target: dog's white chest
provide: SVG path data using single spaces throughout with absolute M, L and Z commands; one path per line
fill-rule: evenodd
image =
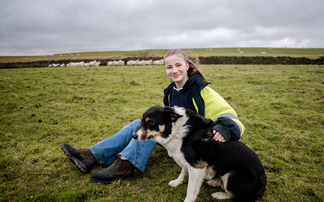
M 179 148 L 173 151 L 169 151 L 168 149 L 168 155 L 173 158 L 178 165 L 182 167 L 187 167 L 188 163 L 185 159 L 184 155 L 180 150 Z

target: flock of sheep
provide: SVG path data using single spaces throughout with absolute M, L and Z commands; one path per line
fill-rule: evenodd
M 84 61 L 80 62 L 71 62 L 65 65 L 64 63 L 62 64 L 57 63 L 57 64 L 54 63 L 49 65 L 49 67 L 74 67 L 89 66 L 100 66 L 100 62 L 98 62 L 95 60 L 96 61 L 91 61 L 87 63 L 83 62 Z
M 100 66 L 100 62 L 97 62 L 96 60 L 94 61 L 93 61 L 86 63 L 82 61 L 83 62 L 71 62 L 65 65 L 66 64 L 61 64 L 57 63 L 57 64 L 54 63 L 49 65 L 48 67 L 72 67 L 91 66 Z M 131 60 L 127 62 L 128 67 L 129 66 L 150 65 L 164 65 L 164 64 L 163 60 L 154 60 L 156 61 L 149 60 L 145 61 L 145 60 L 140 61 L 138 60 Z M 107 66 L 125 66 L 125 61 L 121 60 L 117 60 L 119 61 L 111 61 L 107 62 Z

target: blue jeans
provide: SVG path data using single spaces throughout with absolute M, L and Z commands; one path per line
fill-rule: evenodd
M 143 142 L 139 142 L 132 138 L 132 135 L 140 125 L 140 120 L 138 119 L 128 124 L 118 132 L 114 135 L 100 142 L 89 148 L 92 153 L 101 166 L 108 167 L 115 159 L 117 153 L 124 157 L 143 173 L 147 163 L 156 144 L 156 142 L 152 140 L 148 140 Z

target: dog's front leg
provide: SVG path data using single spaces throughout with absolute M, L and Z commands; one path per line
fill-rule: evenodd
M 182 167 L 181 173 L 180 174 L 177 179 L 173 180 L 171 180 L 168 184 L 173 187 L 177 187 L 181 184 L 183 183 L 184 179 L 187 175 L 188 173 L 188 169 L 186 167 Z
M 205 176 L 206 171 L 206 167 L 202 169 L 198 169 L 190 166 L 191 167 L 188 167 L 189 176 L 189 180 L 187 189 L 187 193 L 186 198 L 184 202 L 191 202 L 195 201 L 199 193 L 201 185 Z

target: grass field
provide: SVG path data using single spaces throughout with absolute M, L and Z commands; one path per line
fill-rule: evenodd
M 11 69 L 0 69 L 0 181 L 0 201 L 181 201 L 185 199 L 187 185 L 185 183 L 177 188 L 169 187 L 167 183 L 178 176 L 180 169 L 161 147 L 155 148 L 144 174 L 137 172 L 134 181 L 118 181 L 108 185 L 92 183 L 90 179 L 91 173 L 83 174 L 68 159 L 59 148 L 61 143 L 68 142 L 77 148 L 86 148 L 112 135 L 132 120 L 138 119 L 145 110 L 153 105 L 162 105 L 163 90 L 170 82 L 165 73 L 164 67 L 160 66 L 104 67 L 74 67 Z M 204 65 L 200 67 L 212 83 L 211 87 L 224 97 L 235 110 L 247 129 L 240 139 L 257 153 L 265 167 L 268 178 L 267 189 L 262 201 L 324 201 L 324 155 L 324 66 L 284 65 Z M 210 195 L 218 190 L 203 184 L 197 202 L 215 201 Z M 98 166 L 94 170 L 103 169 Z
M 200 56 L 279 56 L 302 57 L 307 57 L 313 59 L 317 58 L 324 55 L 324 48 L 240 48 L 239 52 L 237 48 L 201 48 L 199 49 L 189 49 L 196 53 Z M 112 51 L 90 52 L 68 53 L 60 53 L 51 55 L 31 56 L 0 56 L 0 63 L 9 62 L 34 61 L 43 60 L 75 59 L 90 58 L 102 59 L 103 58 L 118 58 L 138 56 L 146 57 L 150 56 L 163 57 L 168 50 L 164 49 L 146 49 L 148 50 L 126 51 Z M 263 51 L 267 54 L 262 54 Z M 242 51 L 244 53 L 239 53 Z

